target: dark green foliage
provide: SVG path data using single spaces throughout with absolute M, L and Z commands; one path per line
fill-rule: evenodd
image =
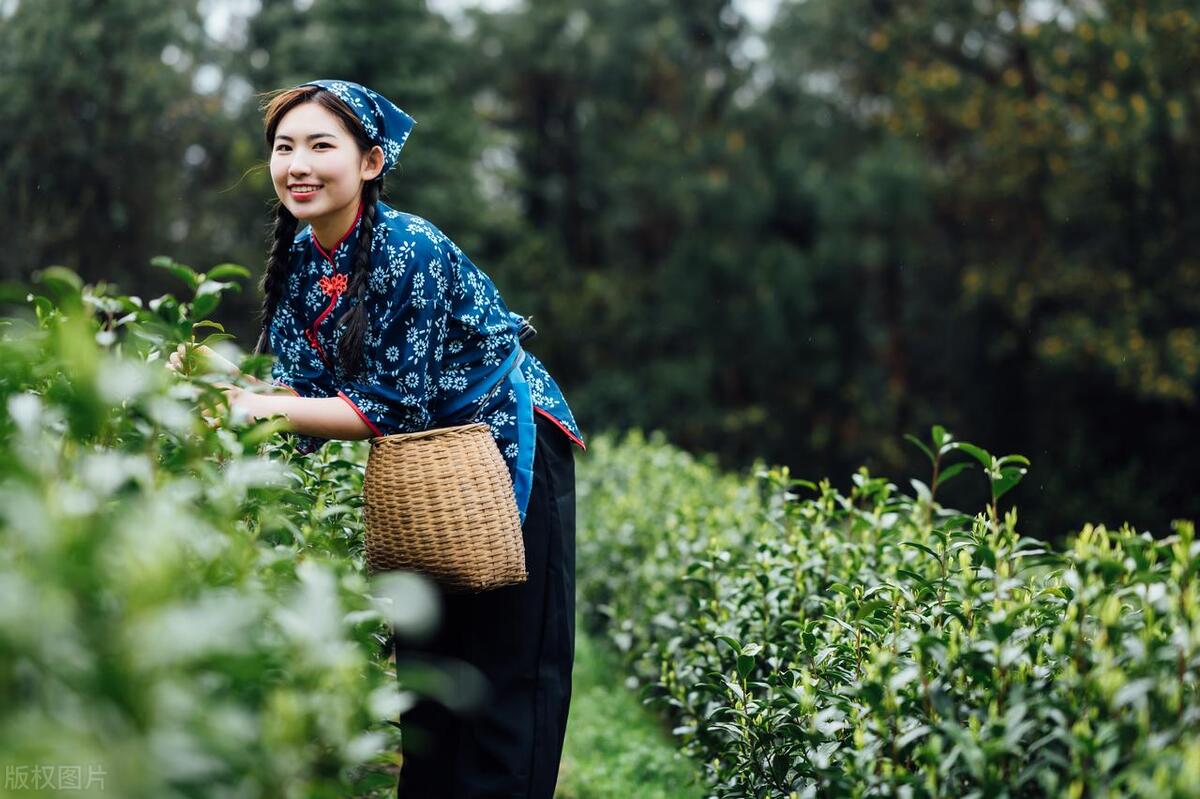
M 633 426 L 663 430 L 674 443 L 743 467 L 755 458 L 844 475 L 863 463 L 880 473 L 903 474 L 916 464 L 901 435 L 939 421 L 1031 456 L 1041 469 L 1015 493 L 1032 528 L 1054 542 L 1087 520 L 1165 531 L 1171 517 L 1200 513 L 1200 499 L 1186 480 L 1198 433 L 1200 241 L 1197 127 L 1200 18 L 1186 0 L 1081 3 L 785 1 L 768 29 L 755 32 L 729 0 L 682 3 L 663 0 L 538 0 L 491 12 L 468 10 L 453 22 L 417 0 L 270 0 L 223 32 L 203 29 L 197 7 L 122 0 L 106 3 L 10 0 L 0 4 L 0 146 L 2 270 L 10 279 L 57 262 L 148 297 L 169 290 L 165 274 L 144 266 L 157 251 L 181 252 L 194 262 L 263 264 L 270 203 L 257 94 L 330 74 L 364 82 L 390 95 L 419 122 L 386 191 L 390 202 L 439 224 L 497 283 L 513 310 L 534 315 L 540 334 L 530 347 L 560 380 L 586 435 Z M 253 292 L 227 298 L 217 320 L 241 340 L 255 340 Z M 951 502 L 981 502 L 980 483 L 949 486 Z
M 1200 645 L 1197 641 L 1197 549 L 1193 523 L 1180 520 L 1161 542 L 1132 530 L 1086 525 L 1061 552 L 1018 532 L 1016 509 L 965 515 L 936 501 L 937 486 L 963 472 L 954 465 L 976 460 L 998 501 L 1023 472 L 1021 456 L 996 457 L 935 427 L 931 442 L 916 442 L 937 464 L 930 484 L 913 480 L 914 497 L 860 468 L 848 493 L 756 465 L 753 479 L 724 475 L 659 440 L 596 441 L 581 476 L 582 537 L 580 547 L 582 608 L 591 628 L 606 631 L 638 676 L 647 702 L 665 711 L 687 751 L 704 763 L 715 792 L 723 798 L 824 796 L 985 797 L 1097 796 L 1188 797 L 1200 792 Z
M 0 93 L 6 99 L 0 115 L 0 182 L 6 187 L 0 219 L 0 275 L 11 280 L 53 263 L 63 263 L 93 282 L 102 278 L 123 282 L 142 271 L 141 264 L 168 242 L 169 227 L 184 210 L 177 206 L 179 195 L 188 188 L 188 173 L 183 164 L 184 149 L 210 125 L 217 124 L 214 107 L 205 108 L 203 99 L 192 94 L 191 79 L 198 59 L 204 56 L 201 23 L 195 2 L 163 4 L 154 0 L 113 0 L 86 2 L 16 2 L 8 17 L 0 17 Z M 163 63 L 163 52 L 172 47 L 174 66 Z

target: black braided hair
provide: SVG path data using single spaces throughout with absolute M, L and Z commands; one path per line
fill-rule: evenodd
M 364 183 L 362 199 L 364 205 L 358 229 L 358 246 L 352 271 L 347 284 L 346 295 L 354 305 L 337 320 L 337 327 L 345 326 L 339 344 L 338 357 L 346 375 L 354 375 L 361 365 L 364 339 L 367 323 L 364 299 L 370 276 L 371 246 L 374 233 L 376 211 L 383 180 L 381 176 Z
M 254 351 L 255 355 L 270 351 L 268 330 L 283 293 L 288 272 L 290 257 L 290 249 L 295 237 L 298 221 L 282 202 L 278 202 L 276 206 L 275 218 L 271 235 L 271 249 L 266 270 L 263 275 L 260 286 L 263 297 L 263 301 L 260 313 L 261 332 Z

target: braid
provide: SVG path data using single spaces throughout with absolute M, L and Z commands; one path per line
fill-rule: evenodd
M 352 376 L 357 372 L 361 364 L 367 321 L 364 299 L 370 276 L 371 248 L 375 225 L 376 205 L 382 188 L 382 177 L 365 182 L 363 193 L 364 208 L 358 231 L 358 245 L 353 269 L 347 285 L 346 296 L 356 304 L 337 321 L 338 326 L 345 326 L 339 345 L 339 359 L 347 376 Z
M 263 296 L 263 302 L 260 315 L 261 331 L 254 353 L 259 354 L 269 350 L 269 341 L 268 330 L 279 302 L 283 295 L 285 280 L 288 273 L 290 249 L 294 239 L 298 221 L 281 201 L 276 207 L 275 220 L 272 233 L 273 240 L 267 266 L 260 285 Z

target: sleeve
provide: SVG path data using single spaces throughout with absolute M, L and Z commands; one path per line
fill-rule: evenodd
M 269 333 L 274 360 L 272 366 L 273 383 L 288 389 L 298 397 L 327 397 L 335 395 L 332 377 L 306 337 L 302 319 L 297 313 L 289 292 L 285 292 L 272 320 Z M 292 433 L 298 452 L 308 455 L 319 449 L 328 439 Z
M 338 388 L 337 394 L 349 403 L 377 436 L 428 429 L 431 425 L 441 377 L 440 368 L 447 336 L 450 307 L 449 287 L 456 259 L 453 249 L 419 234 L 409 256 L 399 263 L 378 264 L 378 269 L 396 277 L 382 294 L 368 298 L 370 326 L 366 335 L 362 369 Z

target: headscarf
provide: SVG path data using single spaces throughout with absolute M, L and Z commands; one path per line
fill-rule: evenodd
M 380 177 L 387 174 L 398 162 L 400 152 L 416 121 L 385 97 L 359 84 L 347 81 L 322 79 L 308 82 L 300 86 L 318 86 L 331 92 L 345 103 L 358 118 L 372 142 L 382 148 L 385 161 Z

